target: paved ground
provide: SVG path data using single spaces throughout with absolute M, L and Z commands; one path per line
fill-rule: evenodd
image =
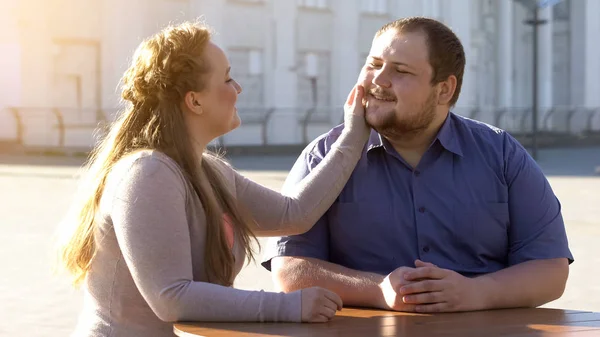
M 67 336 L 75 323 L 78 311 L 81 305 L 81 296 L 79 292 L 70 288 L 61 277 L 55 276 L 51 273 L 50 239 L 59 221 L 68 207 L 77 184 L 76 175 L 80 159 L 28 157 L 0 157 L 0 227 L 3 231 L 0 241 L 0 318 L 0 336 L 37 336 L 44 337 Z M 600 164 L 600 149 L 577 149 L 542 151 L 539 161 L 547 174 L 554 189 L 562 201 L 570 242 L 576 261 L 571 268 L 571 274 L 565 296 L 547 306 L 554 307 L 600 311 L 600 249 L 598 243 L 600 233 L 600 176 L 594 176 L 594 168 Z M 296 157 L 245 157 L 233 158 L 232 163 L 250 177 L 266 185 L 276 189 L 280 187 Z M 253 265 L 244 269 L 235 286 L 246 289 L 272 289 L 269 274 Z

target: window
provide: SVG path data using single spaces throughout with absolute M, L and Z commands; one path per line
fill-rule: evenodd
M 388 8 L 387 0 L 361 0 L 361 11 L 365 13 L 378 14 L 387 14 L 388 10 L 387 6 Z
M 318 61 L 319 59 L 317 54 L 313 53 L 308 53 L 306 54 L 305 55 L 305 75 L 310 78 L 313 78 L 318 77 L 319 73 Z
M 325 9 L 328 7 L 327 0 L 298 0 L 297 5 L 303 7 L 312 8 Z
M 553 19 L 559 21 L 569 21 L 570 19 L 570 3 L 567 1 L 562 1 L 564 2 L 560 2 L 554 6 L 553 5 L 552 11 L 553 9 Z
M 261 49 L 234 49 L 229 50 L 228 55 L 230 59 L 231 69 L 230 76 L 241 85 L 243 92 L 238 98 L 238 105 L 241 114 L 256 111 L 264 106 L 263 66 L 263 54 Z
M 310 107 L 314 106 L 321 107 L 330 107 L 330 58 L 328 53 L 305 52 L 299 54 L 300 58 L 301 66 L 298 78 L 298 101 L 300 106 L 305 107 Z
M 248 64 L 249 74 L 254 76 L 261 75 L 262 75 L 262 54 L 260 50 L 250 50 L 248 55 L 249 57 Z

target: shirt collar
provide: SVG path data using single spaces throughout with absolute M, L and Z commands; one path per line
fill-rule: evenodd
M 457 123 L 457 119 L 453 112 L 449 112 L 448 115 L 439 132 L 438 131 L 437 139 L 445 149 L 458 155 L 462 157 L 463 153 L 460 141 L 458 137 Z
M 439 131 L 436 140 L 447 150 L 460 156 L 463 156 L 462 148 L 459 140 L 457 134 L 456 118 L 452 112 L 450 112 Z M 384 138 L 374 130 L 372 130 L 367 145 L 367 152 L 377 148 L 385 147 Z
M 369 152 L 373 149 L 382 147 L 383 145 L 383 141 L 381 136 L 378 132 L 373 129 L 372 128 L 371 133 L 369 139 L 367 143 L 367 152 Z

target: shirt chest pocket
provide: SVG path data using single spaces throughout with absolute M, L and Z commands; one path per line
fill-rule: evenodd
M 479 257 L 482 255 L 495 260 L 504 260 L 507 254 L 508 240 L 508 232 L 510 224 L 510 217 L 508 203 L 485 202 L 475 203 L 456 205 L 454 221 L 456 227 L 462 229 L 458 239 L 463 243 L 463 247 L 468 247 L 472 254 Z

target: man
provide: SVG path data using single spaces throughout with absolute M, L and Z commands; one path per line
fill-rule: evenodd
M 465 64 L 464 50 L 458 38 L 443 24 L 434 20 L 416 17 L 394 21 L 381 28 L 375 36 L 369 56 L 359 78 L 366 91 L 366 119 L 374 130 L 355 171 L 336 202 L 307 234 L 276 239 L 262 265 L 272 270 L 276 287 L 286 292 L 312 286 L 321 286 L 339 294 L 345 305 L 373 307 L 403 311 L 430 312 L 470 311 L 497 308 L 539 306 L 562 296 L 573 257 L 569 249 L 559 203 L 539 167 L 518 142 L 505 132 L 489 125 L 458 116 L 449 111 L 459 98 Z M 309 144 L 295 164 L 286 182 L 287 186 L 298 182 L 318 165 L 340 133 L 341 125 Z

